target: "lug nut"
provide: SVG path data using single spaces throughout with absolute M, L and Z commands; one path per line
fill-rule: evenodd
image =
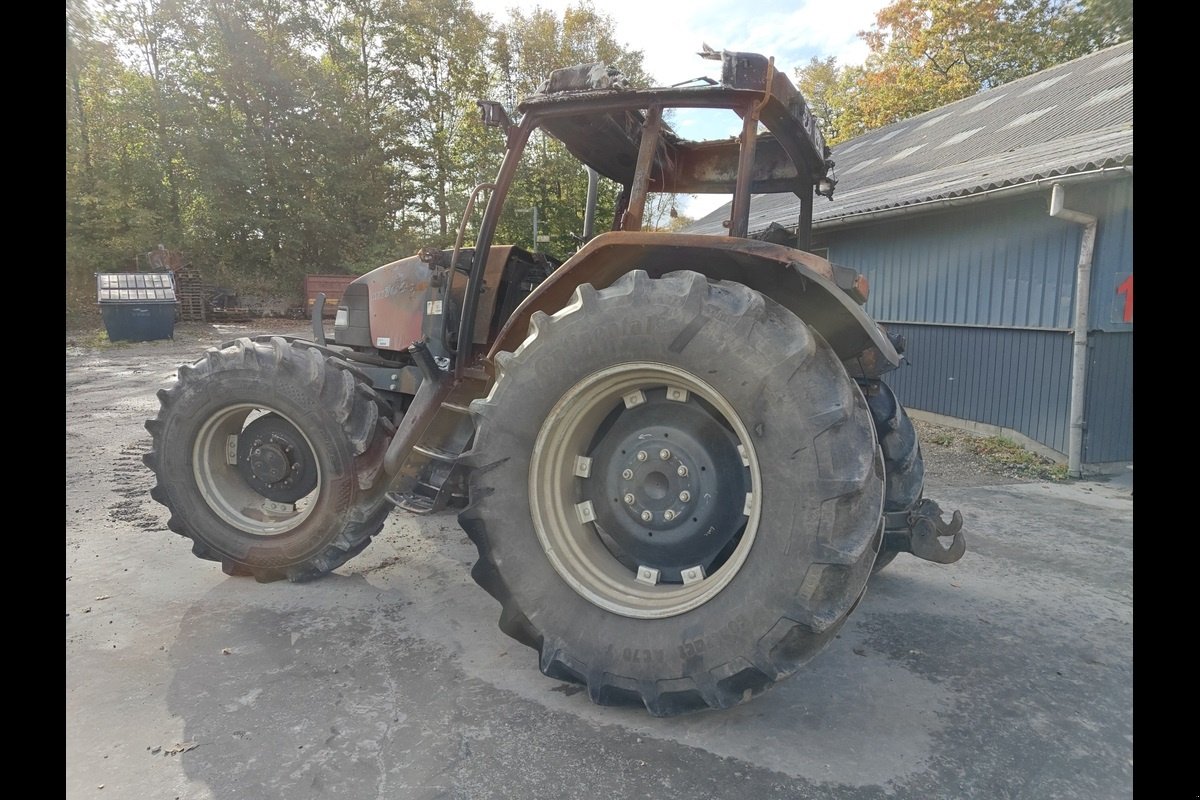
M 680 465 L 677 470 L 678 476 L 683 477 L 687 477 L 688 473 L 688 468 L 684 465 Z
M 647 460 L 648 456 L 645 451 L 638 451 L 636 457 L 639 462 L 643 462 Z
M 689 492 L 685 490 L 680 492 L 678 496 L 680 501 L 685 503 L 689 501 L 691 496 Z
M 651 512 L 647 510 L 641 513 L 641 519 L 646 522 L 650 522 L 653 516 Z
M 634 474 L 631 469 L 625 469 L 622 473 L 622 478 L 625 480 L 631 480 Z
M 673 510 L 669 509 L 664 512 L 664 520 L 670 521 L 675 518 L 676 514 Z
M 623 498 L 626 504 L 630 505 L 634 504 L 636 500 L 635 496 L 631 493 L 626 493 Z
M 669 450 L 664 448 L 660 451 L 659 455 L 661 459 L 665 461 L 671 459 L 671 454 Z

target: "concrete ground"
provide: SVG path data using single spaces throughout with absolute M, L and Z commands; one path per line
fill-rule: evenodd
M 1122 483 L 930 485 L 926 493 L 965 514 L 969 553 L 957 564 L 938 567 L 903 555 L 877 577 L 835 641 L 802 670 L 761 697 L 731 710 L 656 720 L 640 710 L 594 707 L 579 688 L 541 676 L 534 653 L 497 629 L 498 605 L 468 577 L 476 552 L 451 515 L 415 519 L 395 512 L 372 546 L 333 575 L 310 584 L 257 584 L 190 555 L 189 542 L 165 530 L 165 510 L 148 497 L 153 478 L 140 461 L 150 442 L 142 421 L 158 412 L 154 391 L 171 383 L 176 365 L 247 329 L 193 326 L 173 341 L 114 347 L 67 342 L 66 779 L 67 798 L 255 800 L 259 798 L 792 798 L 1124 798 L 1132 795 L 1132 475 Z

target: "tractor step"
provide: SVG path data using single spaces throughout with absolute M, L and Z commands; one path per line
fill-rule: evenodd
M 482 385 L 469 379 L 455 383 L 451 376 L 422 383 L 397 432 L 385 460 L 385 467 L 393 476 L 393 484 L 385 497 L 396 506 L 411 513 L 425 515 L 437 513 L 451 506 L 465 505 L 465 484 L 459 458 L 469 447 L 475 429 L 468 415 L 468 404 L 482 393 Z M 405 451 L 401 436 L 412 442 Z
M 389 492 L 384 496 L 387 500 L 400 509 L 418 515 L 427 515 L 432 514 L 439 510 L 435 498 L 419 494 L 395 492 Z
M 434 447 L 417 444 L 413 446 L 413 451 L 432 459 L 452 464 L 456 462 L 461 453 L 455 453 L 446 451 Z

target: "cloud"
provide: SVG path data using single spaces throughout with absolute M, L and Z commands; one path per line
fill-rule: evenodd
M 703 61 L 694 55 L 703 42 L 715 48 L 735 49 L 776 56 L 777 68 L 789 71 L 815 57 L 836 56 L 840 64 L 862 63 L 868 51 L 856 33 L 871 26 L 876 12 L 887 4 L 882 0 L 839 0 L 831 4 L 825 0 L 768 0 L 753 4 L 734 5 L 722 0 L 692 0 L 688 2 L 648 3 L 643 0 L 608 0 L 596 9 L 612 17 L 618 40 L 644 52 L 646 67 L 660 85 L 668 85 L 714 72 L 715 63 Z M 512 0 L 475 0 L 476 8 L 500 19 L 507 16 L 507 8 L 516 5 Z M 542 0 L 537 4 L 560 13 L 571 4 L 570 0 Z

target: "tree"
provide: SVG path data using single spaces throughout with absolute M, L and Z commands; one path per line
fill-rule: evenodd
M 400 88 L 396 102 L 406 130 L 406 145 L 398 155 L 410 175 L 409 189 L 416 213 L 427 220 L 424 235 L 442 246 L 453 242 L 457 220 L 471 188 L 485 179 L 472 154 L 481 137 L 476 100 L 486 95 L 492 79 L 488 19 L 477 14 L 469 0 L 429 0 L 421 4 L 405 4 L 384 42 L 389 79 Z
M 811 99 L 834 144 L 1086 54 L 1132 36 L 1132 8 L 1130 0 L 1089 0 L 1082 4 L 1069 0 L 896 0 L 877 13 L 873 29 L 859 33 L 871 50 L 863 67 L 839 68 L 833 59 L 815 59 L 795 72 L 802 92 Z
M 399 111 L 404 85 L 392 80 L 385 43 L 400 23 L 398 4 L 369 0 L 327 0 L 318 18 L 319 37 L 323 51 L 315 89 L 322 134 L 320 151 L 322 210 L 329 238 L 325 248 L 335 267 L 361 272 L 418 247 L 398 210 L 406 206 L 400 162 L 407 140 L 406 124 Z
M 538 7 L 528 12 L 513 10 L 499 40 L 496 52 L 500 76 L 499 96 L 512 103 L 533 93 L 552 70 L 571 65 L 600 61 L 618 67 L 635 87 L 652 83 L 642 64 L 643 52 L 629 49 L 618 42 L 612 17 L 597 11 L 588 0 L 577 5 L 568 7 L 560 18 L 551 11 Z M 522 166 L 510 191 L 500 227 L 500 237 L 505 241 L 531 244 L 529 214 L 518 210 L 538 206 L 541 232 L 550 236 L 550 251 L 566 255 L 579 245 L 573 236 L 582 233 L 587 181 L 586 172 L 562 144 L 537 131 L 527 145 Z M 612 216 L 621 187 L 602 178 L 596 219 L 599 226 Z
M 795 70 L 797 85 L 819 124 L 827 144 L 836 145 L 850 136 L 851 123 L 849 117 L 858 88 L 857 82 L 863 74 L 862 67 L 839 67 L 835 57 L 818 58 L 814 56 L 807 65 Z
M 533 91 L 549 69 L 593 59 L 620 64 L 634 80 L 644 80 L 639 53 L 629 53 L 614 40 L 612 21 L 585 3 L 558 15 L 535 7 L 503 25 L 477 12 L 469 0 L 68 0 L 66 10 L 66 179 L 68 296 L 78 305 L 94 303 L 92 272 L 134 268 L 134 256 L 161 245 L 186 252 L 208 281 L 253 290 L 298 286 L 303 273 L 366 270 L 430 244 L 449 245 L 472 186 L 494 179 L 503 153 L 503 137 L 482 128 L 475 99 L 498 96 L 508 102 Z M 582 216 L 586 174 L 557 142 L 537 140 L 530 146 L 532 170 L 514 192 L 509 208 L 539 206 L 558 252 L 570 250 Z M 502 233 L 531 246 L 529 218 L 511 210 Z M 610 186 L 601 201 L 611 206 L 614 192 Z
M 1086 0 L 1082 5 L 1080 33 L 1090 51 L 1117 44 L 1133 38 L 1133 13 L 1132 0 Z
M 92 273 L 132 266 L 134 253 L 150 249 L 171 226 L 163 191 L 164 181 L 154 129 L 153 92 L 145 75 L 124 63 L 116 47 L 104 36 L 103 21 L 89 4 L 81 1 L 67 4 L 66 203 L 66 263 L 69 299 L 76 305 L 95 302 Z

